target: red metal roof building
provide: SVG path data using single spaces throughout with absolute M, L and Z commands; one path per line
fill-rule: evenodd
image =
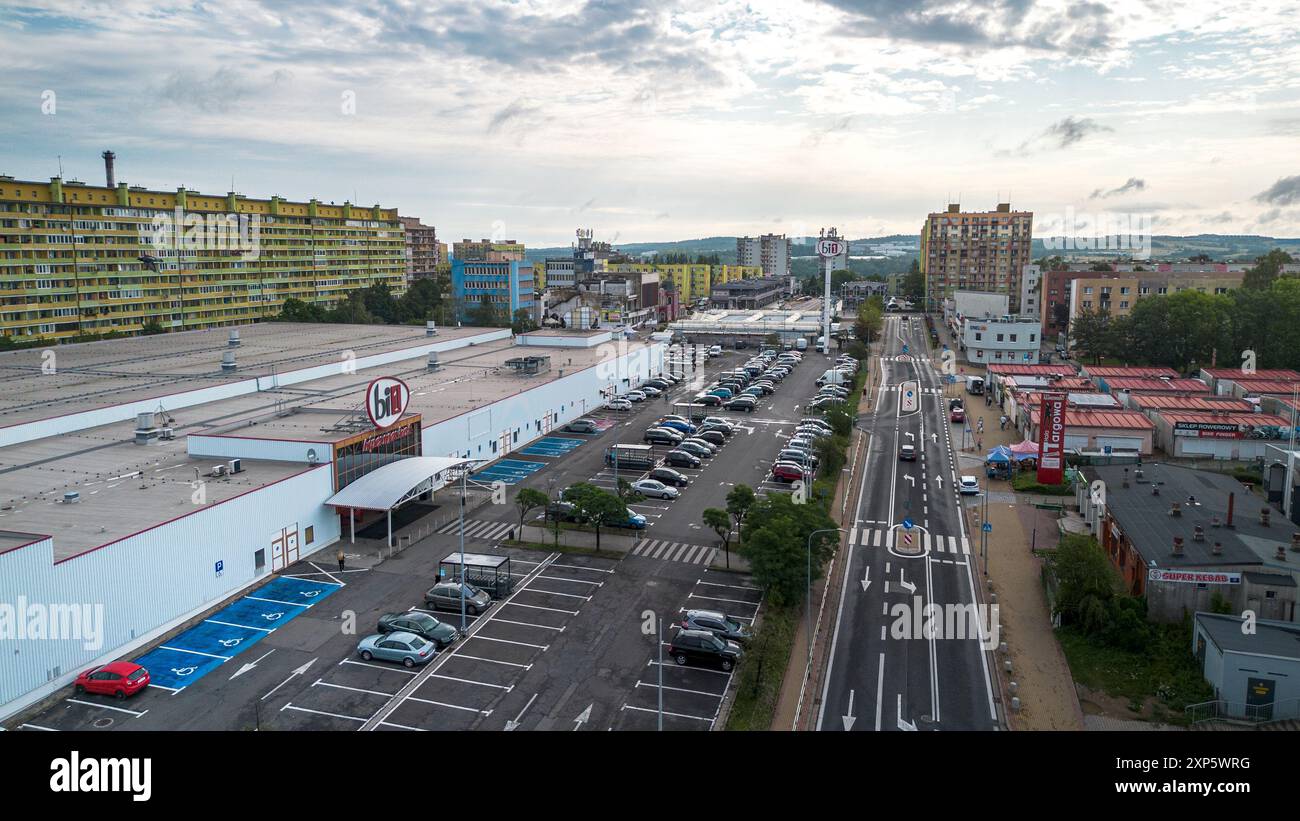
M 1124 410 L 1108 411 L 1067 408 L 1065 415 L 1065 449 L 1104 450 L 1107 446 L 1118 451 L 1136 451 L 1145 457 L 1153 452 L 1155 424 L 1141 412 Z M 1027 438 L 1038 441 L 1041 415 L 1039 407 L 1033 406 L 1023 415 L 1018 426 Z
M 1230 380 L 1223 380 L 1223 384 L 1231 384 L 1231 395 L 1238 397 L 1275 395 L 1280 396 L 1290 396 L 1300 391 L 1300 380 L 1295 381 L 1252 378 L 1237 378 Z
M 1274 414 L 1241 412 L 1201 413 L 1171 410 L 1157 412 L 1152 416 L 1156 426 L 1156 446 L 1172 457 L 1209 458 L 1229 460 L 1251 460 L 1264 456 L 1268 444 L 1277 444 L 1290 438 L 1290 419 Z
M 1077 371 L 1073 366 L 1062 364 L 989 364 L 986 369 L 987 375 L 991 377 L 998 376 L 1050 376 L 1073 377 L 1077 375 Z
M 1165 367 L 1139 366 L 1083 366 L 1082 371 L 1085 376 L 1107 378 L 1112 377 L 1157 378 L 1162 377 L 1177 378 L 1181 375 L 1172 369 Z
M 1245 400 L 1234 398 L 1197 395 L 1130 393 L 1127 404 L 1130 408 L 1141 411 L 1176 410 L 1196 412 L 1254 412 L 1255 406 Z
M 1154 393 L 1209 394 L 1210 390 L 1208 385 L 1199 379 L 1181 378 L 1133 377 L 1106 377 L 1098 376 L 1097 381 L 1104 392 L 1114 393 L 1120 391 L 1129 392 Z

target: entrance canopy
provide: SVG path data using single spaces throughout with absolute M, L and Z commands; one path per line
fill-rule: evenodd
M 377 468 L 351 483 L 327 500 L 326 504 L 336 507 L 378 511 L 390 511 L 404 503 L 425 493 L 437 490 L 447 484 L 449 479 L 459 476 L 460 471 L 455 468 L 468 469 L 476 460 L 453 457 L 437 457 L 418 456 L 399 459 Z

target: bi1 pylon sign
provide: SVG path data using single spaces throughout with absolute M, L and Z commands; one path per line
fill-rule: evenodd
M 366 409 L 370 419 L 377 429 L 384 430 L 400 420 L 409 402 L 410 392 L 403 380 L 391 377 L 380 377 L 370 383 L 366 392 Z
M 1065 413 L 1067 398 L 1064 394 L 1048 394 L 1043 397 L 1040 423 L 1037 479 L 1040 484 L 1058 485 L 1063 482 L 1064 472 Z

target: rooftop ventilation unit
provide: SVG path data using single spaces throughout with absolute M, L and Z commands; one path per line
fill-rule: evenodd
M 233 474 L 237 474 L 242 472 L 242 459 L 233 459 L 226 464 L 228 473 Z
M 63 498 L 63 503 L 68 504 L 78 503 L 80 499 L 80 493 L 77 491 L 69 491 L 64 493 Z
M 434 371 L 438 370 L 440 366 L 437 352 L 429 352 L 427 362 L 427 369 L 430 371 Z
M 229 331 L 228 344 L 231 347 L 237 347 L 241 344 L 240 335 L 240 331 L 237 329 L 233 329 Z
M 432 337 L 437 335 L 436 322 L 432 320 L 428 320 L 426 323 L 426 336 Z
M 234 372 L 238 367 L 234 351 L 227 351 L 222 355 L 221 367 L 223 372 Z
M 227 464 L 219 464 L 212 467 L 210 475 L 214 477 L 221 477 L 226 475 L 227 468 Z

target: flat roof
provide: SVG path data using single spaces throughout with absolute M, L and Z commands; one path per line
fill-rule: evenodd
M 1213 412 L 1230 412 L 1234 411 L 1253 412 L 1254 406 L 1244 400 L 1228 397 L 1218 397 L 1198 395 L 1191 396 L 1160 394 L 1134 394 L 1129 401 L 1138 408 L 1146 410 L 1159 409 Z
M 1200 379 L 1184 378 L 1133 377 L 1112 377 L 1098 376 L 1097 378 L 1104 379 L 1109 390 L 1158 392 L 1171 393 L 1209 393 L 1210 387 Z
M 62 560 L 198 510 L 192 498 L 195 477 L 203 479 L 207 506 L 312 469 L 301 463 L 243 458 L 240 474 L 219 478 L 207 476 L 225 458 L 188 456 L 186 438 L 194 434 L 331 443 L 374 427 L 367 422 L 360 427 L 337 424 L 357 417 L 366 385 L 378 375 L 401 377 L 412 391 L 407 415 L 421 414 L 425 428 L 600 363 L 606 353 L 598 348 L 520 347 L 503 338 L 439 353 L 439 369 L 429 372 L 424 356 L 279 387 L 169 411 L 175 439 L 135 444 L 135 419 L 0 447 L 0 530 L 35 535 L 31 538 L 0 537 L 0 550 L 12 549 L 44 535 L 53 536 L 55 560 Z M 351 347 L 358 355 L 428 344 L 424 329 L 383 326 L 305 326 L 270 323 L 263 326 L 241 326 L 241 362 L 251 327 L 266 340 L 247 349 L 264 355 L 263 368 L 282 368 L 276 363 L 292 360 L 298 366 L 339 361 L 338 348 L 325 353 L 291 347 L 316 342 L 337 346 L 359 332 L 376 336 L 381 347 Z M 105 377 L 114 403 L 138 400 L 159 391 L 192 389 L 193 379 L 158 380 L 144 375 L 134 393 L 129 386 L 136 381 Z M 502 363 L 523 353 L 551 356 L 551 370 L 532 376 L 521 375 Z M 162 337 L 145 337 L 149 358 L 134 367 L 175 373 Z M 91 345 L 97 349 L 87 354 L 74 344 L 57 348 L 60 363 L 66 350 L 84 358 L 93 356 L 107 368 L 120 339 Z M 210 356 L 193 339 L 206 333 L 173 335 L 183 343 L 178 353 L 181 364 Z M 488 328 L 439 329 L 438 340 L 481 334 Z M 206 332 L 208 343 L 224 349 L 227 328 Z M 61 501 L 68 490 L 81 494 L 75 504 Z M 628 350 L 649 345 L 631 340 Z M 37 419 L 69 410 L 35 415 Z
M 427 337 L 423 326 L 276 323 L 272 322 L 18 350 L 0 353 L 0 375 L 7 389 L 0 396 L 0 426 L 14 425 L 134 401 L 216 386 L 345 360 L 350 353 L 355 358 L 477 335 L 493 329 L 440 327 L 435 337 Z M 228 373 L 221 371 L 222 356 L 230 350 L 236 353 L 238 369 Z M 227 344 L 230 331 L 239 331 L 241 343 L 237 348 Z
M 1248 412 L 1230 412 L 1208 413 L 1173 410 L 1162 410 L 1157 413 L 1164 420 L 1175 423 L 1182 422 L 1231 423 L 1251 427 L 1267 426 L 1280 427 L 1289 427 L 1289 420 L 1278 415 Z
M 1100 478 L 1105 482 L 1107 511 L 1115 520 L 1148 566 L 1167 568 L 1244 565 L 1261 565 L 1270 560 L 1282 538 L 1289 544 L 1291 530 L 1279 512 L 1275 525 L 1264 527 L 1259 521 L 1259 507 L 1264 504 L 1260 498 L 1248 494 L 1242 484 L 1228 475 L 1159 463 L 1146 463 L 1139 467 L 1112 465 L 1086 466 L 1080 469 L 1089 479 Z M 1233 527 L 1214 527 L 1211 520 L 1216 516 L 1226 523 L 1229 494 L 1235 494 Z M 1171 554 L 1174 536 L 1183 537 L 1183 556 L 1175 557 Z M 1194 540 L 1194 527 L 1199 524 L 1203 527 L 1204 541 Z M 1216 541 L 1222 543 L 1223 553 L 1215 557 L 1211 550 Z M 1180 502 L 1181 516 L 1169 515 L 1174 502 Z M 1153 495 L 1152 488 L 1158 482 L 1160 495 Z M 1137 480 L 1137 470 L 1142 471 L 1142 482 Z M 1122 486 L 1127 475 L 1129 487 Z
M 494 555 L 470 553 L 465 553 L 463 563 L 467 566 L 497 568 L 510 562 L 510 555 Z M 458 552 L 453 552 L 444 557 L 439 564 L 454 564 L 458 565 L 462 563 L 462 555 Z
M 1269 620 L 1254 620 L 1255 630 L 1247 635 L 1243 629 L 1243 619 L 1239 616 L 1218 614 L 1206 612 L 1197 612 L 1195 617 L 1218 647 L 1223 651 L 1243 654 L 1272 656 L 1300 661 L 1300 625 L 1292 623 Z
M 1162 366 L 1083 366 L 1084 373 L 1091 377 L 1113 377 L 1158 378 L 1162 376 L 1173 378 L 1180 377 L 1174 369 Z
M 1142 413 L 1137 411 L 1113 410 L 1104 411 L 1079 409 L 1067 407 L 1065 414 L 1065 422 L 1068 436 L 1069 429 L 1074 427 L 1154 430 L 1154 423 Z M 1039 424 L 1041 403 L 1031 409 L 1029 413 L 1032 426 Z

